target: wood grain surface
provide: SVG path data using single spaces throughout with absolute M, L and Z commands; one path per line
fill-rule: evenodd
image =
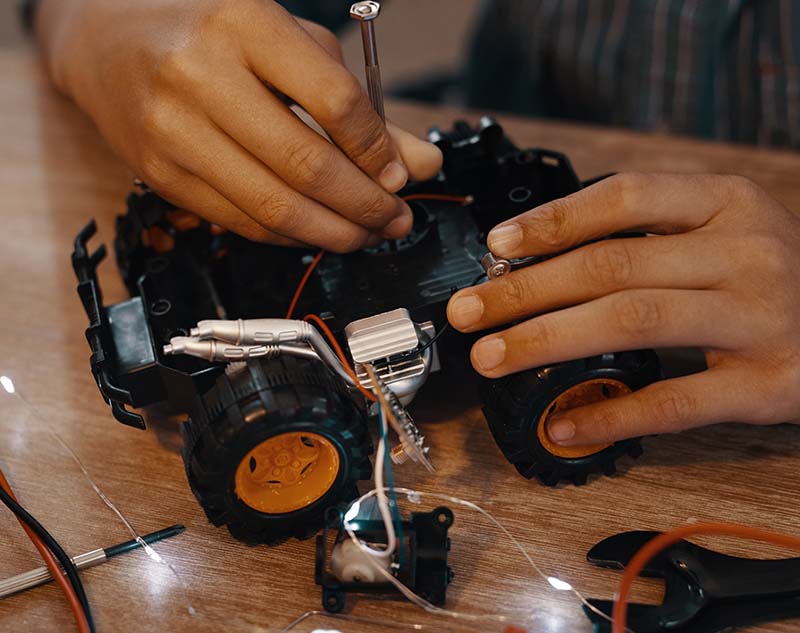
M 10 375 L 38 413 L 38 419 L 11 396 L 0 396 L 0 463 L 23 503 L 75 554 L 128 539 L 126 529 L 92 492 L 74 463 L 46 431 L 49 423 L 75 449 L 99 484 L 143 534 L 180 521 L 188 532 L 156 547 L 177 573 L 137 552 L 83 573 L 100 631 L 277 631 L 305 612 L 320 608 L 320 593 L 313 581 L 313 541 L 290 542 L 278 547 L 246 547 L 208 524 L 185 483 L 175 422 L 164 421 L 141 433 L 115 423 L 99 395 L 88 370 L 88 349 L 82 335 L 87 323 L 77 298 L 69 258 L 72 238 L 91 216 L 99 220 L 100 241 L 111 242 L 114 215 L 120 212 L 132 176 L 101 141 L 90 121 L 48 87 L 29 49 L 0 51 L 0 374 Z M 691 520 L 726 520 L 796 533 L 800 483 L 797 470 L 800 427 L 721 426 L 647 440 L 645 456 L 619 476 L 597 480 L 584 487 L 547 488 L 520 478 L 495 447 L 471 390 L 468 371 L 433 379 L 413 409 L 431 443 L 438 472 L 430 476 L 408 466 L 397 469 L 397 484 L 454 494 L 481 504 L 502 520 L 548 574 L 566 580 L 590 597 L 612 597 L 619 574 L 591 568 L 585 561 L 586 550 L 603 537 L 629 529 L 666 529 Z M 500 117 L 519 145 L 548 147 L 568 153 L 581 177 L 622 170 L 711 171 L 746 174 L 791 208 L 800 209 L 800 156 L 795 154 Z M 591 631 L 573 595 L 553 589 L 533 572 L 484 519 L 457 508 L 451 561 L 457 575 L 449 593 L 449 607 L 469 611 L 518 610 L 536 617 L 529 629 L 543 633 Z M 0 631 L 66 631 L 74 628 L 60 590 L 49 585 L 0 602 Z M 402 623 L 428 623 L 435 630 L 463 630 L 468 626 L 428 615 L 406 602 L 362 599 L 353 603 L 352 614 Z M 13 517 L 0 511 L 0 577 L 9 576 L 41 564 Z M 458 112 L 391 103 L 390 117 L 418 134 L 434 123 L 448 125 Z M 293 630 L 378 631 L 387 626 L 311 617 Z M 699 541 L 740 556 L 784 554 L 765 546 L 718 539 Z M 108 303 L 125 297 L 113 261 L 100 268 Z M 658 601 L 661 589 L 657 581 L 639 583 L 636 599 Z M 798 621 L 748 629 L 772 633 L 797 631 Z

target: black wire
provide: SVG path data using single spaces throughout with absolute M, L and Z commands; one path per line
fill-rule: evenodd
M 0 490 L 0 500 L 24 523 L 37 535 L 52 552 L 63 568 L 77 596 L 83 610 L 90 629 L 94 633 L 96 629 L 84 588 L 77 569 L 71 559 L 50 533 L 31 515 L 1 487 Z
M 445 322 L 445 325 L 431 338 L 425 344 L 413 351 L 415 354 L 423 352 L 434 345 L 441 335 L 451 327 L 449 322 Z M 482 273 L 467 287 L 471 287 L 477 285 L 487 274 Z M 453 295 L 456 291 L 454 288 Z

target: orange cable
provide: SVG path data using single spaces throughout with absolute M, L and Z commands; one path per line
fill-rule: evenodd
M 635 580 L 650 560 L 666 548 L 691 535 L 727 535 L 774 544 L 796 550 L 800 550 L 800 538 L 778 533 L 763 529 L 734 524 L 718 523 L 704 523 L 684 526 L 656 536 L 640 549 L 627 565 L 620 583 L 612 613 L 613 633 L 625 633 L 627 622 L 627 605 L 631 588 Z
M 18 517 L 16 518 L 42 557 L 54 580 L 58 583 L 68 600 L 80 633 L 90 633 L 89 624 L 82 606 L 74 589 L 65 576 L 60 565 L 51 551 L 35 532 Z M 16 497 L 1 469 L 0 470 L 0 485 L 6 493 L 16 501 Z
M 291 319 L 299 299 L 312 273 L 325 253 L 325 250 L 320 250 L 308 266 L 297 287 L 287 312 L 286 319 Z
M 463 205 L 466 205 L 470 203 L 474 200 L 472 196 L 460 196 L 440 194 L 411 194 L 400 198 L 405 201 L 424 200 L 446 201 L 459 203 Z
M 371 402 L 375 402 L 376 398 L 374 394 L 362 386 L 355 373 L 351 367 L 342 349 L 327 324 L 318 316 L 314 314 L 309 314 L 304 317 L 304 321 L 315 323 L 322 331 L 332 346 L 347 372 L 351 377 L 361 393 Z

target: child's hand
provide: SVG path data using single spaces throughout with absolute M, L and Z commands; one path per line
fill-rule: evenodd
M 286 244 L 304 243 L 335 251 L 355 250 L 379 236 L 400 237 L 410 231 L 412 220 L 408 206 L 393 195 L 410 178 L 423 179 L 433 176 L 441 164 L 440 150 L 394 127 L 387 131 L 355 77 L 343 66 L 338 43 L 332 34 L 318 25 L 296 20 L 275 2 L 260 0 L 42 0 L 38 25 L 39 35 L 53 81 L 91 115 L 108 141 L 143 181 L 172 202 L 252 239 Z M 286 106 L 279 93 L 298 103 L 328 132 L 335 146 L 308 127 Z
M 800 220 L 753 183 L 740 177 L 624 174 L 603 181 L 573 195 L 536 208 L 496 227 L 487 238 L 493 254 L 507 259 L 558 252 L 614 232 L 632 230 L 656 234 L 648 237 L 610 240 L 588 245 L 456 294 L 448 306 L 449 321 L 461 331 L 469 332 L 521 320 L 520 324 L 480 339 L 472 349 L 472 363 L 481 374 L 492 378 L 547 364 L 614 351 L 682 346 L 700 347 L 706 355 L 707 371 L 658 383 L 627 396 L 563 413 L 549 423 L 550 438 L 563 445 L 600 444 L 643 435 L 672 432 L 723 421 L 769 424 L 800 420 Z

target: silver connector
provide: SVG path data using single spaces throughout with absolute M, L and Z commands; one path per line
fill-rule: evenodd
M 201 340 L 190 337 L 175 337 L 170 340 L 170 344 L 163 347 L 164 354 L 169 355 L 183 354 L 203 359 L 212 362 L 235 362 L 247 360 L 254 358 L 268 358 L 278 356 L 281 352 L 280 347 L 276 345 L 253 345 L 239 346 L 216 340 Z
M 264 318 L 266 319 L 232 320 L 205 320 L 198 323 L 196 328 L 191 329 L 190 336 L 202 340 L 213 339 L 235 345 L 254 345 L 288 343 L 306 340 L 314 328 L 306 322 L 298 320 L 276 319 Z
M 384 103 L 374 23 L 380 12 L 380 3 L 372 0 L 367 0 L 354 3 L 350 9 L 350 17 L 360 22 L 365 61 L 365 70 L 368 92 L 371 103 L 381 119 L 385 121 Z
M 175 337 L 162 349 L 165 355 L 185 354 L 214 362 L 237 362 L 257 358 L 272 358 L 283 354 L 321 360 L 352 387 L 356 386 L 355 381 L 317 329 L 307 322 L 296 320 L 266 318 L 246 320 L 203 320 L 190 330 L 190 337 Z

